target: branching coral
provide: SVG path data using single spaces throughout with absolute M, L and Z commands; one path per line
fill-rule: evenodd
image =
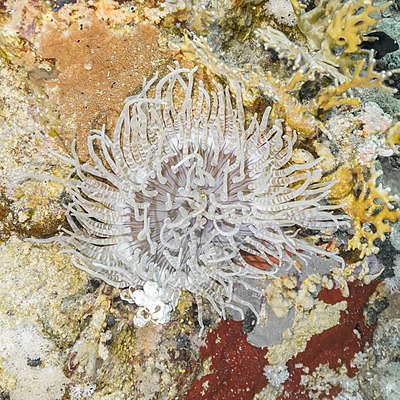
M 349 97 L 350 90 L 357 88 L 370 88 L 377 87 L 386 91 L 393 91 L 383 83 L 387 78 L 391 76 L 391 72 L 377 72 L 374 70 L 375 66 L 375 61 L 370 51 L 368 59 L 364 58 L 353 62 L 353 71 L 347 76 L 343 75 L 340 71 L 318 55 L 312 56 L 296 44 L 291 42 L 284 34 L 270 27 L 255 31 L 259 38 L 263 41 L 266 48 L 271 48 L 277 51 L 279 58 L 291 64 L 294 72 L 287 84 L 283 85 L 275 84 L 276 87 L 283 87 L 284 92 L 293 97 L 293 92 L 296 84 L 304 84 L 308 81 L 312 80 L 316 80 L 318 76 L 330 78 L 332 84 L 321 87 L 316 91 L 315 96 L 309 104 L 303 106 L 303 112 L 317 116 L 324 113 L 333 108 L 341 105 L 358 106 L 361 101 L 357 98 Z
M 250 64 L 232 68 L 213 52 L 206 39 L 193 35 L 187 36 L 183 48 L 185 54 L 199 60 L 215 74 L 225 76 L 229 83 L 239 79 L 245 88 L 244 99 L 251 101 L 259 94 L 270 97 L 273 101 L 274 114 L 284 118 L 288 125 L 299 132 L 303 137 L 312 138 L 320 131 L 324 131 L 323 122 L 328 111 L 339 106 L 358 106 L 360 102 L 359 98 L 353 96 L 352 89 L 377 87 L 386 91 L 392 91 L 383 82 L 390 76 L 392 72 L 376 72 L 372 52 L 368 53 L 357 45 L 368 38 L 363 36 L 379 21 L 375 17 L 376 13 L 388 7 L 389 3 L 377 5 L 359 0 L 321 0 L 317 6 L 310 11 L 304 12 L 305 6 L 297 0 L 291 0 L 298 20 L 300 30 L 303 32 L 310 47 L 309 51 L 288 39 L 285 34 L 269 26 L 263 26 L 255 30 L 255 35 L 267 50 L 271 50 L 281 60 L 279 67 L 286 66 L 287 71 L 282 71 L 278 74 L 272 72 L 273 68 L 265 68 L 258 65 Z
M 326 111 L 335 106 L 343 105 L 344 104 L 354 106 L 358 106 L 360 102 L 359 98 L 350 98 L 343 96 L 348 90 L 356 88 L 369 88 L 378 87 L 384 90 L 391 90 L 386 86 L 384 84 L 384 80 L 388 78 L 391 74 L 390 72 L 387 73 L 383 72 L 381 73 L 374 71 L 375 62 L 371 54 L 366 71 L 363 72 L 366 61 L 365 59 L 360 60 L 355 69 L 352 77 L 344 82 L 337 86 L 332 86 L 322 89 L 318 95 L 317 104 L 322 111 Z
M 360 167 L 356 168 L 351 171 L 343 167 L 339 168 L 336 173 L 336 177 L 341 183 L 334 187 L 331 193 L 332 197 L 345 204 L 344 209 L 352 219 L 354 225 L 355 233 L 348 244 L 349 249 L 356 249 L 360 251 L 360 258 L 379 251 L 375 241 L 379 239 L 383 241 L 386 239 L 386 234 L 390 233 L 392 229 L 390 223 L 394 222 L 400 218 L 400 210 L 396 208 L 393 203 L 397 202 L 398 198 L 389 194 L 390 189 L 385 189 L 377 182 L 378 178 L 382 175 L 382 171 L 377 171 L 374 164 L 370 170 L 364 170 Z
M 345 75 L 351 76 L 351 70 L 357 63 L 363 51 L 359 46 L 366 37 L 363 36 L 380 21 L 373 16 L 390 6 L 390 2 L 374 5 L 372 1 L 358 0 L 320 0 L 317 6 L 311 10 L 306 12 L 304 11 L 305 7 L 299 0 L 291 0 L 298 22 L 298 27 L 305 36 L 313 51 L 317 51 L 321 50 L 325 59 L 336 64 Z M 372 37 L 367 40 L 374 40 Z
M 226 77 L 229 82 L 240 81 L 245 88 L 244 95 L 245 100 L 251 101 L 260 93 L 273 99 L 275 103 L 273 106 L 291 127 L 301 133 L 303 137 L 312 138 L 317 134 L 318 128 L 323 131 L 323 120 L 327 111 L 342 105 L 358 106 L 360 102 L 359 98 L 351 97 L 351 90 L 357 88 L 367 88 L 378 87 L 387 91 L 394 91 L 384 85 L 384 80 L 390 76 L 392 72 L 383 72 L 379 73 L 374 70 L 375 63 L 371 53 L 366 67 L 366 59 L 359 60 L 351 77 L 347 77 L 341 73 L 333 66 L 318 57 L 314 57 L 293 43 L 282 33 L 269 27 L 265 29 L 259 29 L 255 32 L 267 49 L 271 48 L 277 51 L 279 58 L 287 63 L 290 67 L 290 78 L 274 77 L 271 71 L 266 71 L 258 65 L 247 65 L 242 68 L 231 68 L 224 62 L 214 55 L 206 40 L 192 35 L 192 39 L 186 38 L 183 50 L 187 56 L 198 59 L 214 73 Z M 302 89 L 311 82 L 315 83 L 315 94 L 312 99 L 303 102 L 299 94 Z
M 74 166 L 70 179 L 63 181 L 71 198 L 66 214 L 70 227 L 61 235 L 52 239 L 60 242 L 64 252 L 70 253 L 76 266 L 116 287 L 138 287 L 150 281 L 156 283 L 160 302 L 173 302 L 184 288 L 195 295 L 199 306 L 199 320 L 201 325 L 201 299 L 206 298 L 223 318 L 226 308 L 236 309 L 244 317 L 241 307 L 245 306 L 257 312 L 252 305 L 235 294 L 234 285 L 239 284 L 252 290 L 249 280 L 275 274 L 280 269 L 301 266 L 311 254 L 322 254 L 338 261 L 340 257 L 324 250 L 298 236 L 299 229 L 331 230 L 348 223 L 343 216 L 334 212 L 339 206 L 322 204 L 334 182 L 320 182 L 321 173 L 317 166 L 320 159 L 301 164 L 290 163 L 297 134 L 291 130 L 286 131 L 279 119 L 269 126 L 268 119 L 270 108 L 266 108 L 259 123 L 255 114 L 246 126 L 239 84 L 236 88 L 236 107 L 232 106 L 230 91 L 214 81 L 215 91 L 207 92 L 200 81 L 195 98 L 193 94 L 195 70 L 178 67 L 156 84 L 156 76 L 146 84 L 140 94 L 128 98 L 115 128 L 113 139 L 107 136 L 104 129 L 93 133 L 88 139 L 88 146 L 93 165 L 80 163 L 74 149 L 72 158 L 60 157 Z M 270 267 L 261 269 L 245 261 L 244 254 L 261 257 Z M 154 97 L 149 96 L 150 90 L 154 91 Z
M 224 76 L 231 85 L 232 82 L 239 81 L 242 85 L 244 89 L 243 95 L 245 100 L 251 102 L 258 93 L 271 97 L 277 102 L 273 105 L 281 110 L 280 115 L 284 117 L 289 126 L 305 136 L 311 137 L 315 136 L 317 127 L 323 128 L 318 120 L 308 111 L 290 91 L 301 78 L 304 74 L 304 70 L 294 77 L 285 84 L 281 81 L 273 77 L 269 71 L 265 73 L 259 66 L 247 66 L 241 69 L 237 68 L 231 68 L 216 57 L 211 50 L 206 40 L 194 36 L 191 41 L 187 36 L 183 50 L 189 58 L 199 58 L 201 62 L 217 75 Z M 235 91 L 235 86 L 230 86 L 232 90 Z

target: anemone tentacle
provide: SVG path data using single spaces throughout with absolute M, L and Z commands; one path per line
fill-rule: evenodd
M 71 198 L 66 211 L 70 228 L 57 238 L 65 251 L 72 254 L 75 265 L 117 287 L 136 287 L 153 280 L 168 294 L 189 290 L 198 300 L 200 325 L 202 298 L 207 299 L 223 318 L 226 308 L 239 309 L 253 306 L 233 292 L 238 284 L 249 288 L 249 280 L 275 274 L 280 269 L 286 269 L 306 263 L 309 255 L 316 254 L 340 260 L 338 256 L 313 245 L 296 234 L 302 228 L 320 231 L 346 224 L 346 218 L 336 211 L 337 207 L 323 204 L 333 183 L 320 181 L 319 159 L 303 164 L 290 163 L 297 135 L 284 129 L 281 121 L 269 122 L 270 107 L 266 108 L 261 118 L 254 114 L 247 125 L 239 87 L 234 102 L 228 88 L 214 81 L 214 91 L 208 92 L 202 82 L 195 84 L 195 70 L 178 66 L 157 82 L 157 76 L 145 83 L 140 93 L 127 99 L 118 120 L 112 137 L 107 136 L 105 129 L 92 132 L 87 141 L 91 163 L 81 165 L 74 151 L 72 158 L 63 157 L 64 161 L 70 162 L 75 170 L 65 187 Z M 247 262 L 244 253 L 263 258 L 270 267 L 261 270 Z

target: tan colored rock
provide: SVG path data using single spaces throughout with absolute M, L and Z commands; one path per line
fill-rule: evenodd
M 161 52 L 157 40 L 159 30 L 151 24 L 140 24 L 128 31 L 118 32 L 110 28 L 103 20 L 98 18 L 94 11 L 86 10 L 80 20 L 73 21 L 70 25 L 54 20 L 45 24 L 37 41 L 39 52 L 42 57 L 55 60 L 55 66 L 58 76 L 54 79 L 47 80 L 45 86 L 48 96 L 57 105 L 65 124 L 66 136 L 60 138 L 69 150 L 72 140 L 76 138 L 79 153 L 82 157 L 87 158 L 86 139 L 90 129 L 101 129 L 103 123 L 112 130 L 126 97 L 140 91 L 145 77 L 150 78 L 158 71 L 161 75 L 171 60 L 171 56 Z
M 308 341 L 312 336 L 332 327 L 338 324 L 340 319 L 340 312 L 346 309 L 347 305 L 345 301 L 332 305 L 316 300 L 314 309 L 307 313 L 303 313 L 296 310 L 296 315 L 294 325 L 283 333 L 284 338 L 282 342 L 270 348 L 266 357 L 271 364 L 286 364 L 286 362 L 300 352 L 304 351 Z

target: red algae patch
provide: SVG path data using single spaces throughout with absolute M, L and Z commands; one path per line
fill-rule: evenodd
M 374 282 L 369 285 L 361 285 L 357 282 L 349 284 L 350 294 L 348 298 L 343 297 L 337 289 L 329 290 L 323 289 L 318 296 L 320 300 L 332 305 L 345 300 L 348 304 L 346 310 L 342 310 L 339 324 L 313 336 L 309 341 L 305 350 L 289 360 L 286 365 L 290 374 L 283 387 L 283 391 L 277 399 L 282 400 L 288 399 L 307 400 L 314 398 L 333 399 L 342 389 L 338 386 L 330 385 L 328 393 L 319 394 L 313 392 L 312 388 L 307 386 L 305 377 L 313 375 L 321 366 L 325 365 L 333 371 L 345 365 L 349 378 L 354 377 L 358 369 L 350 364 L 354 356 L 365 348 L 366 344 L 371 342 L 375 326 L 367 326 L 364 321 L 363 308 L 375 290 L 378 282 Z M 268 381 L 263 372 L 268 362 L 265 358 L 268 352 L 268 348 L 258 348 L 249 344 L 243 331 L 241 322 L 231 321 L 223 321 L 207 334 L 207 346 L 200 349 L 200 354 L 203 364 L 210 359 L 210 373 L 194 381 L 186 396 L 185 400 L 197 400 L 201 399 L 216 400 L 250 400 L 267 385 Z
M 242 322 L 232 321 L 223 321 L 214 329 L 209 332 L 207 336 L 207 346 L 200 349 L 200 356 L 204 361 L 211 356 L 211 368 L 212 372 L 193 382 L 192 386 L 186 396 L 186 400 L 212 399 L 219 400 L 250 400 L 267 384 L 267 380 L 263 373 L 263 367 L 269 363 L 264 359 L 268 349 L 261 349 L 251 345 L 247 341 L 247 334 L 243 332 Z
M 65 130 L 72 133 L 65 138 L 64 145 L 69 149 L 72 140 L 76 139 L 80 156 L 86 158 L 86 138 L 90 129 L 100 129 L 104 122 L 108 128 L 113 127 L 125 98 L 140 91 L 144 77 L 150 77 L 157 71 L 162 72 L 166 65 L 170 63 L 170 56 L 165 54 L 160 50 L 157 40 L 159 30 L 150 24 L 140 24 L 133 28 L 129 28 L 120 33 L 107 26 L 105 22 L 97 17 L 94 11 L 87 10 L 85 17 L 68 25 L 57 20 L 44 24 L 42 32 L 38 39 L 38 49 L 41 56 L 46 59 L 53 59 L 58 73 L 57 78 L 47 80 L 45 87 L 50 100 L 55 103 L 65 124 Z
M 321 364 L 328 364 L 330 369 L 335 370 L 342 365 L 346 366 L 348 376 L 354 377 L 357 369 L 351 367 L 351 361 L 357 352 L 362 351 L 367 343 L 371 343 L 375 325 L 366 326 L 363 314 L 363 307 L 374 292 L 379 282 L 375 281 L 369 285 L 361 285 L 354 283 L 349 283 L 350 296 L 345 298 L 339 294 L 338 289 L 331 290 L 323 289 L 317 298 L 331 304 L 345 300 L 348 304 L 347 309 L 341 312 L 341 316 L 339 324 L 311 338 L 307 345 L 306 350 L 290 360 L 287 364 L 290 375 L 284 386 L 284 393 L 277 399 L 282 400 L 286 399 L 309 400 L 312 393 L 301 383 L 304 369 L 308 370 L 307 375 L 311 375 Z M 329 393 L 322 395 L 321 399 L 333 399 L 342 389 L 338 387 L 332 386 Z M 303 368 L 297 368 L 300 364 Z

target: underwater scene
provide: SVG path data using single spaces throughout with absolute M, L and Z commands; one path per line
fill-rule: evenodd
M 0 400 L 400 400 L 400 0 L 0 0 Z

